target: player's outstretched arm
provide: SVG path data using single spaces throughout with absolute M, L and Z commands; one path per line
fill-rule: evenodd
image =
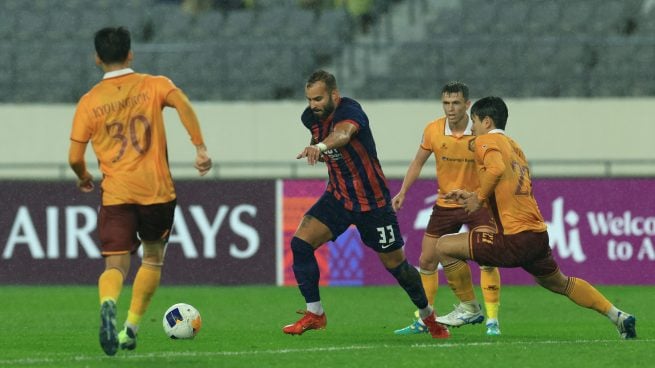
M 333 149 L 341 147 L 347 144 L 353 135 L 357 133 L 358 129 L 356 125 L 350 122 L 340 122 L 335 125 L 333 130 L 323 141 L 316 144 L 305 147 L 302 152 L 295 157 L 298 159 L 307 158 L 308 164 L 315 165 L 319 160 L 322 153 L 330 149 Z
M 406 194 L 410 188 L 419 176 L 421 172 L 422 168 L 432 152 L 419 147 L 414 159 L 412 161 L 409 166 L 403 181 L 402 187 L 397 195 L 393 197 L 392 202 L 392 206 L 395 211 L 401 210 Z

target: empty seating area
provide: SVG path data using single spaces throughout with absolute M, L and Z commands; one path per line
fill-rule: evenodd
M 564 97 L 655 96 L 655 74 L 650 66 L 655 60 L 655 1 L 649 9 L 645 0 L 607 0 L 602 2 L 561 0 L 539 0 L 525 1 L 503 0 L 461 0 L 456 7 L 443 9 L 426 21 L 425 40 L 390 46 L 389 69 L 378 75 L 368 75 L 356 94 L 361 97 L 379 98 L 438 97 L 440 87 L 449 80 L 458 79 L 470 84 L 474 94 L 497 94 L 514 97 Z
M 350 66 L 342 61 L 342 54 L 372 45 L 360 42 L 361 30 L 356 19 L 334 0 L 243 0 L 243 6 L 228 10 L 218 7 L 192 13 L 177 1 L 149 0 L 65 0 L 2 0 L 0 4 L 0 84 L 0 103 L 73 103 L 100 78 L 102 73 L 93 63 L 93 33 L 102 26 L 125 25 L 133 32 L 134 69 L 148 73 L 167 75 L 194 100 L 254 100 L 303 99 L 303 81 L 311 71 L 321 67 L 337 69 Z M 375 47 L 387 57 L 384 69 L 369 65 L 355 65 L 361 81 L 347 89 L 358 98 L 382 99 L 436 98 L 441 85 L 449 80 L 460 79 L 470 84 L 474 92 L 512 97 L 562 97 L 655 96 L 655 76 L 651 66 L 655 60 L 655 0 L 607 0 L 600 2 L 581 0 L 452 0 L 453 7 L 425 6 L 417 19 L 425 28 L 424 39 L 400 42 L 391 37 Z M 432 0 L 376 0 L 374 21 L 388 20 L 396 5 L 409 2 L 427 5 Z M 364 59 L 368 63 L 378 62 L 377 56 Z M 395 27 L 390 32 L 403 32 L 403 28 Z

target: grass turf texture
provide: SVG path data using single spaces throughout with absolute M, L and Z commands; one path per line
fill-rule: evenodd
M 655 301 L 655 287 L 598 287 L 612 302 L 637 316 L 638 340 L 620 341 L 614 326 L 604 317 L 591 310 L 578 307 L 567 299 L 535 286 L 502 286 L 500 317 L 502 336 L 488 337 L 482 324 L 451 329 L 452 337 L 447 340 L 430 339 L 429 335 L 395 336 L 392 331 L 411 322 L 413 307 L 400 287 L 323 287 L 322 297 L 328 318 L 327 330 L 306 332 L 303 336 L 284 336 L 280 327 L 299 318 L 295 311 L 305 305 L 296 287 L 160 287 L 142 323 L 135 352 L 119 351 L 115 357 L 106 357 L 98 344 L 99 309 L 96 288 L 89 286 L 49 286 L 45 287 L 3 286 L 0 290 L 3 302 L 3 327 L 0 336 L 0 367 L 215 367 L 422 367 L 495 366 L 518 367 L 643 367 L 650 364 L 655 343 L 655 325 L 652 312 Z M 169 306 L 178 302 L 187 302 L 199 309 L 203 320 L 202 330 L 194 340 L 169 340 L 162 330 L 162 314 Z M 438 312 L 445 314 L 452 309 L 455 298 L 447 287 L 441 286 L 437 301 Z M 131 290 L 126 286 L 119 301 L 118 323 L 121 327 L 126 316 Z

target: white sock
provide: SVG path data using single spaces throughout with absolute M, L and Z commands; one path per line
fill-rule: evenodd
M 469 301 L 460 303 L 465 310 L 469 312 L 474 313 L 478 312 L 482 309 L 481 308 L 480 304 L 478 303 L 476 299 Z
M 321 315 L 325 313 L 324 312 L 322 305 L 320 301 L 316 301 L 318 302 L 307 303 L 306 306 L 307 311 L 317 315 Z
M 419 316 L 421 321 L 419 322 L 422 322 L 422 319 L 427 318 L 433 311 L 433 310 L 432 306 L 428 305 L 426 308 L 420 309 L 419 310 Z
M 606 315 L 614 324 L 617 324 L 618 323 L 619 313 L 624 314 L 624 313 L 619 310 L 614 306 L 612 305 L 610 309 Z

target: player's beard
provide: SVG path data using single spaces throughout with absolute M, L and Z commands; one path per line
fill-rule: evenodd
M 335 108 L 335 105 L 333 100 L 330 96 L 328 101 L 323 108 L 319 111 L 312 110 L 315 115 L 315 116 L 322 120 L 326 118 L 331 115 Z

